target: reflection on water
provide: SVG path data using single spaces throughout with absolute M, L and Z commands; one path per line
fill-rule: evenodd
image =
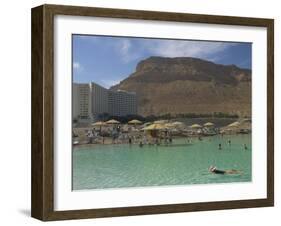
M 88 189 L 135 187 L 173 185 L 199 184 L 214 183 L 241 182 L 251 181 L 251 135 L 241 135 L 205 137 L 200 141 L 196 138 L 191 139 L 190 143 L 185 139 L 175 139 L 172 145 L 162 145 L 158 146 L 152 145 L 144 145 L 142 148 L 137 145 L 97 145 L 93 147 L 78 147 L 73 150 L 73 190 Z M 226 175 L 209 174 L 208 169 L 211 164 L 222 170 L 233 169 L 241 170 L 242 174 Z M 222 150 L 218 149 L 220 143 Z M 243 146 L 247 145 L 247 151 Z

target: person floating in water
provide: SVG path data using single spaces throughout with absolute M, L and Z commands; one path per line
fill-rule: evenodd
M 219 150 L 222 150 L 222 146 L 220 142 L 219 145 Z
M 241 172 L 241 171 L 233 169 L 229 170 L 219 170 L 214 166 L 210 166 L 209 168 L 209 172 L 216 174 L 240 174 Z
M 244 149 L 247 150 L 248 149 L 246 144 L 244 144 Z
M 228 144 L 231 145 L 231 140 L 228 140 Z

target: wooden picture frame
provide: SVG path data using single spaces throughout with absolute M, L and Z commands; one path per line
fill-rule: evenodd
M 90 218 L 108 217 L 151 214 L 173 213 L 178 212 L 199 211 L 229 209 L 274 206 L 274 21 L 270 19 L 253 18 L 191 14 L 160 12 L 128 10 L 120 9 L 99 8 L 53 5 L 43 5 L 32 9 L 32 123 L 32 188 L 31 213 L 32 217 L 45 221 L 58 220 Z M 255 199 L 232 201 L 227 201 L 192 203 L 183 203 L 164 205 L 142 206 L 114 208 L 86 209 L 81 209 L 65 211 L 54 211 L 54 140 L 53 136 L 54 130 L 54 85 L 54 15 L 63 15 L 97 17 L 119 18 L 162 21 L 167 21 L 197 23 L 225 25 L 233 25 L 263 27 L 267 29 L 267 198 L 263 199 Z

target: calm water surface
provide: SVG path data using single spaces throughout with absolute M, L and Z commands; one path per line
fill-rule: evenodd
M 145 145 L 141 148 L 137 145 L 131 145 L 126 144 L 118 145 L 100 145 L 90 148 L 75 147 L 73 151 L 73 190 L 111 188 L 134 187 L 169 185 L 201 184 L 212 183 L 242 182 L 251 181 L 251 135 L 236 135 L 228 136 L 224 136 L 204 137 L 201 142 L 196 138 L 191 139 L 191 143 L 187 143 L 187 139 L 182 139 L 174 140 L 172 146 L 151 146 Z M 242 170 L 243 174 L 233 175 L 218 175 L 209 173 L 208 169 L 210 165 L 217 166 L 218 169 L 233 169 Z M 222 145 L 222 150 L 217 150 L 220 142 Z M 244 144 L 249 148 L 244 150 Z M 231 145 L 228 144 L 228 140 L 231 140 Z

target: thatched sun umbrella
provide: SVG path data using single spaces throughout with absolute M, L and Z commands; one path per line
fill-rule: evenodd
M 177 128 L 185 126 L 184 125 L 184 123 L 180 122 L 170 122 L 172 123 L 167 123 L 164 125 L 168 128 L 174 129 Z
M 106 123 L 101 121 L 99 121 L 92 124 L 94 126 L 102 126 L 106 125 Z
M 203 125 L 206 127 L 213 127 L 214 125 L 214 123 L 210 122 L 208 122 Z
M 181 122 L 176 121 L 176 122 L 171 123 L 176 126 L 183 126 L 184 124 L 185 123 Z
M 237 127 L 241 124 L 237 121 L 235 122 L 234 122 L 228 125 L 227 127 Z
M 152 130 L 161 130 L 166 129 L 166 126 L 164 124 L 154 123 L 142 129 L 147 131 Z
M 113 119 L 106 121 L 106 124 L 120 124 L 120 122 L 114 119 Z
M 98 126 L 99 126 L 100 130 L 101 133 L 101 131 L 102 126 L 104 126 L 107 124 L 105 122 L 99 121 L 94 123 L 91 125 L 95 127 Z
M 168 128 L 175 128 L 177 126 L 172 123 L 167 123 L 164 125 Z
M 244 123 L 246 122 L 251 123 L 253 121 L 249 118 L 245 118 L 241 121 Z
M 142 125 L 141 126 L 141 130 L 142 130 L 146 127 L 154 123 L 151 122 L 147 122 Z
M 139 120 L 136 119 L 129 121 L 128 124 L 133 124 L 134 125 L 141 124 L 143 123 Z
M 168 128 L 164 125 L 166 124 L 154 123 L 148 126 L 143 128 L 142 130 L 147 131 L 149 131 L 151 135 L 151 136 L 156 137 L 157 137 L 157 135 L 160 130 L 164 130 Z
M 142 125 L 145 127 L 146 127 L 154 123 L 150 122 L 147 122 Z
M 155 123 L 153 124 L 164 124 L 168 122 L 168 120 L 158 120 L 153 122 Z
M 190 126 L 190 128 L 195 129 L 203 128 L 202 127 L 202 126 L 198 124 L 194 124 Z

